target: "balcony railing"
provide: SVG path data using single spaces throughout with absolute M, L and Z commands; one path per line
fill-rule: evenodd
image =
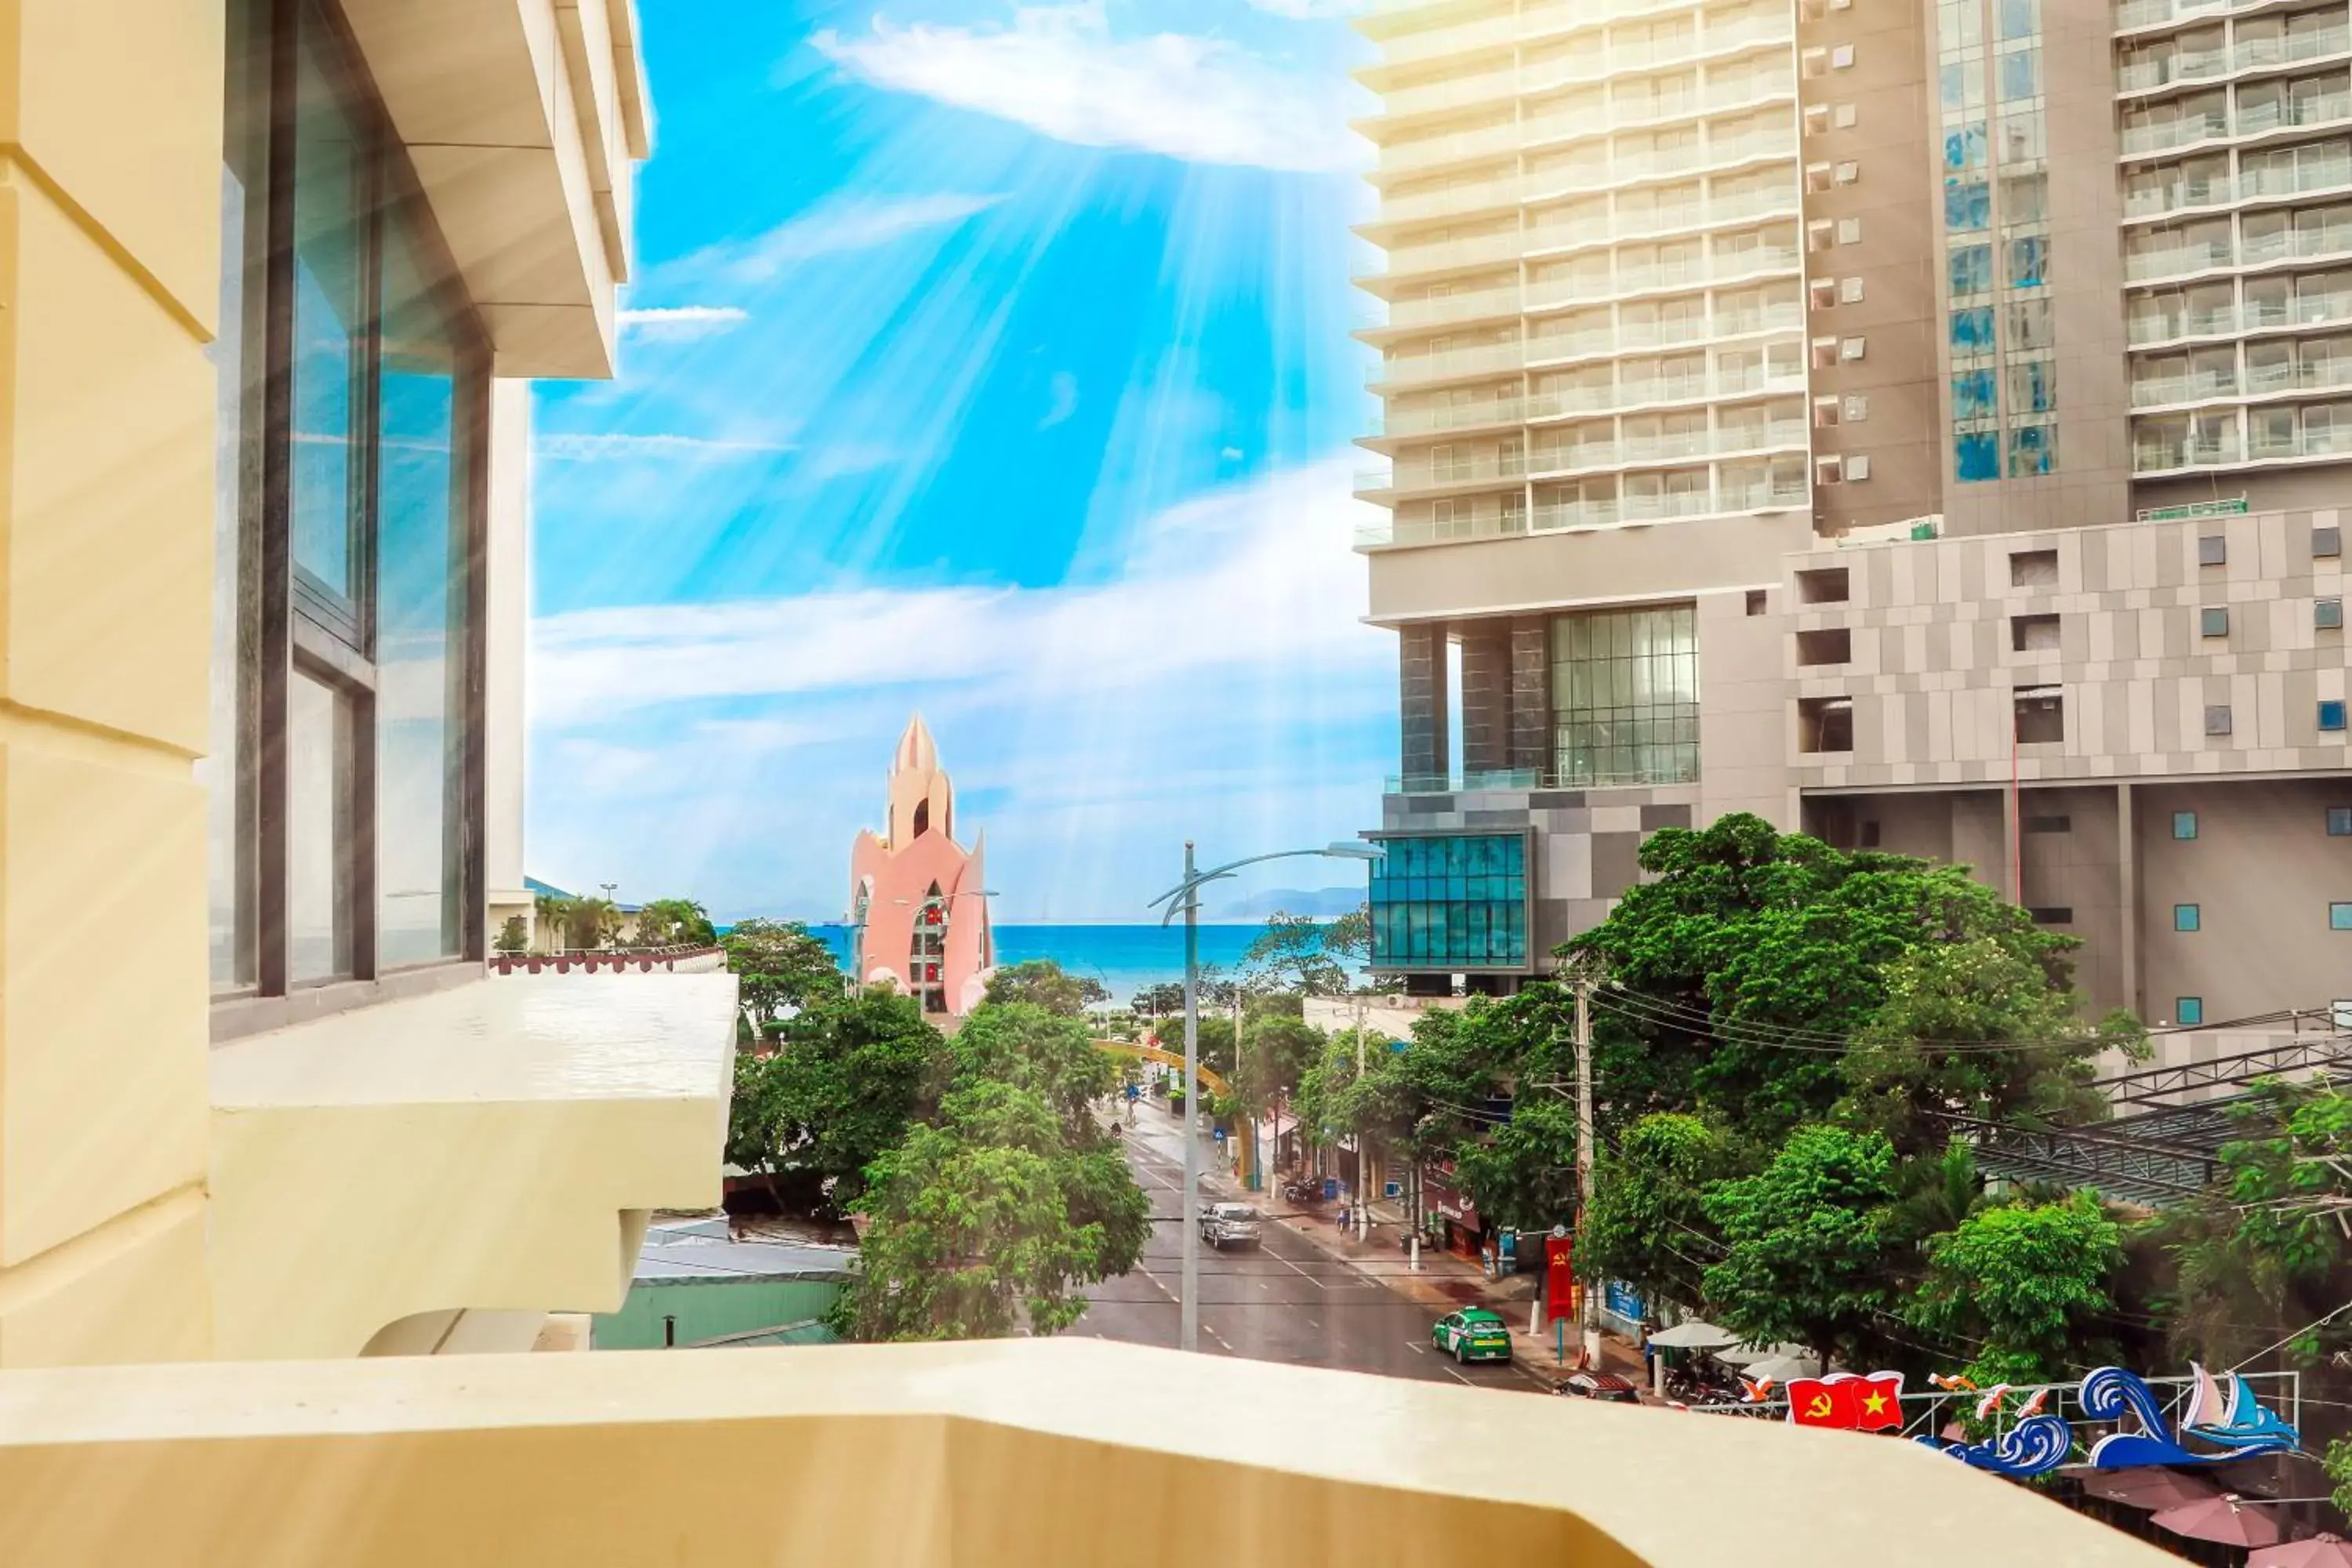
M 2241 461 L 2237 434 L 2233 429 L 2213 437 L 2192 439 L 2165 439 L 2136 437 L 2133 445 L 2133 468 L 2135 474 L 2228 465 Z
M 1515 174 L 1506 177 L 1452 184 L 1440 189 L 1397 196 L 1383 195 L 1379 211 L 1379 220 L 1386 225 L 1428 220 L 1485 209 L 1516 205 L 1533 181 Z
M 2289 258 L 2307 258 L 2352 252 L 2352 222 L 2244 235 L 2240 244 L 2240 260 L 2250 267 Z
M 2245 378 L 2245 394 L 2252 398 L 2301 391 L 2339 389 L 2352 384 L 2352 359 L 2339 356 L 2287 364 L 2249 365 Z
M 2249 299 L 2242 310 L 2247 331 L 2319 325 L 2352 321 L 2352 290 L 2301 295 L 2281 302 Z
M 2241 199 L 2302 194 L 2352 184 L 2352 158 L 2297 159 L 2291 164 L 2253 163 L 2242 168 L 2235 192 Z
M 2246 451 L 2249 460 L 2266 460 L 2301 458 L 2336 458 L 2352 454 L 2352 425 L 2297 427 L 2289 432 L 2271 433 L 2257 425 L 2249 437 Z
M 2213 370 L 2181 375 L 2137 378 L 2130 384 L 2130 400 L 2135 407 L 2199 401 L 2234 395 L 2238 389 L 2234 372 Z
M 2264 103 L 2239 105 L 2236 119 L 2236 133 L 2240 136 L 2260 134 L 2278 129 L 2308 127 L 2327 124 L 2352 117 L 2352 93 L 2330 93 L 2294 99 L 2279 99 Z
M 2263 4 L 2266 0 L 2123 0 L 2115 9 L 2116 30 L 2127 31 Z
M 2126 91 L 2145 90 L 2179 82 L 2210 79 L 2229 74 L 2231 68 L 2230 51 L 2222 47 L 2199 50 L 2182 50 L 2168 56 L 2134 61 L 2124 66 L 2117 73 L 2118 85 Z
M 1902 1542 L 1905 1568 L 1965 1568 L 1990 1540 L 2024 1540 L 2069 1568 L 2140 1568 L 2165 1561 L 2154 1548 L 1967 1466 L 1924 1456 L 1910 1443 L 1792 1432 L 1788 1424 L 1465 1392 L 1448 1385 L 1068 1337 L 971 1342 L 664 1352 L 416 1356 L 308 1363 L 121 1366 L 10 1373 L 0 1384 L 0 1530 L 27 1568 L 196 1568 L 202 1564 L 333 1564 L 335 1568 L 730 1568 L 730 1564 L 821 1563 L 838 1568 L 978 1568 L 1108 1563 L 1454 1568 L 1502 1563 L 1711 1568 L 1757 1560 L 1756 1542 L 1815 1541 L 1830 1518 L 1844 1541 Z M 1706 1507 L 1686 1502 L 1692 1476 L 1706 1478 Z M 745 1455 L 760 1456 L 761 1482 L 744 1484 Z
M 1483 265 L 1517 261 L 1528 241 L 1524 235 L 1515 230 L 1492 235 L 1391 248 L 1384 269 L 1370 276 L 1394 276 Z
M 2179 276 L 2210 268 L 2232 265 L 2231 245 L 2227 237 L 2126 254 L 2126 278 L 2131 281 L 2144 281 Z
M 2127 342 L 2133 346 L 2180 338 L 2232 333 L 2238 330 L 2239 311 L 2231 305 L 2204 310 L 2167 315 L 2132 315 L 2127 320 Z
M 1453 162 L 1516 153 L 1521 142 L 1521 129 L 1516 122 L 1381 146 L 1378 164 L 1382 174 L 1399 174 Z
M 1520 290 L 1515 286 L 1410 300 L 1391 300 L 1384 309 L 1360 312 L 1357 324 L 1369 328 L 1410 329 L 1439 325 L 1487 317 L 1518 314 L 1522 302 Z
M 2259 69 L 2344 53 L 2352 47 L 2352 27 L 2330 27 L 2270 37 L 2239 41 L 2232 51 L 2231 68 L 2237 70 Z
M 1392 356 L 1366 371 L 1367 384 L 1396 386 L 1460 376 L 1519 370 L 1528 353 L 1522 343 L 1515 342 L 1423 354 Z
M 2128 155 L 2160 152 L 2206 140 L 2221 138 L 2229 135 L 2229 116 L 2223 111 L 2214 110 L 2125 127 L 2121 140 L 2122 151 Z
M 1441 488 L 1456 484 L 1500 481 L 1521 478 L 1529 470 L 1524 454 L 1457 459 L 1444 463 L 1408 464 L 1361 470 L 1356 477 L 1356 490 L 1362 494 Z
M 1517 423 L 1530 416 L 1528 403 L 1521 399 L 1504 399 L 1480 403 L 1421 409 L 1391 409 L 1375 424 L 1372 436 L 1393 437 L 1439 434 L 1488 426 Z
M 1391 89 L 1381 95 L 1381 112 L 1391 117 L 1442 111 L 1483 103 L 1509 101 L 1519 91 L 1517 71 L 1507 69 L 1408 88 Z

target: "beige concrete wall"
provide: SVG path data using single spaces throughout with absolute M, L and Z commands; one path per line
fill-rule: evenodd
M 1731 812 L 1752 812 L 1785 828 L 1795 826 L 1792 776 L 1782 757 L 1786 682 L 1780 665 L 1788 637 L 1771 602 L 1782 596 L 1783 589 L 1768 589 L 1763 614 L 1749 615 L 1748 591 L 1698 595 L 1696 605 L 1698 632 L 1701 710 L 1697 826 Z
M 1806 220 L 1858 219 L 1861 239 L 1807 255 L 1808 283 L 1838 285 L 1825 309 L 1809 293 L 1808 337 L 1864 338 L 1865 357 L 1809 371 L 1811 396 L 1840 399 L 1841 424 L 1812 432 L 1813 455 L 1867 456 L 1869 478 L 1814 488 L 1816 527 L 1825 534 L 1940 512 L 1944 447 L 1937 347 L 1943 320 L 1937 309 L 1935 202 L 1941 178 L 1926 178 L 1934 116 L 1923 31 L 1935 16 L 1931 6 L 1864 5 L 1832 10 L 1799 25 L 1799 48 L 1852 47 L 1853 65 L 1798 81 L 1801 104 L 1829 111 L 1826 128 L 1804 136 L 1800 152 L 1808 170 L 1828 163 L 1833 183 L 1803 196 Z M 1845 399 L 1866 398 L 1866 419 L 1844 421 Z M 1851 163 L 1859 176 L 1851 183 L 1835 183 L 1837 167 Z M 1858 302 L 1842 298 L 1848 280 L 1858 280 L 1864 295 Z M 1853 123 L 1841 130 L 1835 123 L 1839 105 L 1852 110 Z
M 217 317 L 224 59 L 222 8 L 158 0 L 37 0 L 0 9 L 0 1366 L 203 1355 L 210 1342 L 204 1279 L 206 1002 L 204 795 L 191 771 L 207 739 L 215 381 L 204 353 Z
M 2139 910 L 2144 956 L 2143 1005 L 2150 1021 L 2173 1019 L 2176 997 L 2200 996 L 2210 1025 L 2285 1006 L 2323 1007 L 2336 997 L 2352 997 L 2352 932 L 2329 930 L 2327 903 L 2352 900 L 2352 837 L 2327 837 L 2324 828 L 2328 806 L 2352 806 L 2352 777 L 2322 780 L 2205 781 L 2141 786 L 2136 790 L 2139 860 Z M 2196 810 L 2200 831 L 2193 841 L 2172 838 L 2172 813 Z M 2191 934 L 2175 931 L 2174 906 L 2198 904 L 2200 930 Z

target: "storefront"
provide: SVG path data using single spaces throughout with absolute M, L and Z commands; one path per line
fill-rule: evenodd
M 1423 1169 L 1422 1186 L 1424 1223 L 1434 1244 L 1469 1258 L 1479 1258 L 1486 1238 L 1485 1225 L 1475 1207 L 1455 1185 L 1455 1168 L 1450 1162 L 1431 1164 Z

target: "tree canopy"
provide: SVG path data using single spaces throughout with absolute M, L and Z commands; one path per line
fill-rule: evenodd
M 1797 1129 L 1759 1173 L 1712 1184 L 1702 1199 L 1706 1214 L 1721 1233 L 1724 1254 L 1702 1277 L 1706 1300 L 1722 1325 L 1756 1342 L 1792 1342 L 1812 1347 L 1824 1360 L 1842 1352 L 1857 1362 L 1864 1348 L 1884 1341 L 1895 1285 L 1888 1222 L 1896 1193 L 1893 1173 L 1895 1151 L 1884 1134 L 1823 1125 Z
M 831 945 L 811 932 L 803 922 L 751 919 L 734 923 L 720 940 L 730 969 L 739 975 L 740 1002 L 762 1021 L 775 1019 L 788 1008 L 806 1007 L 819 999 L 839 995 L 845 980 Z
M 831 1207 L 845 1208 L 863 1188 L 866 1167 L 906 1137 L 910 1123 L 936 1100 L 950 1065 L 946 1042 L 912 998 L 876 988 L 850 997 L 837 994 L 817 999 L 781 1026 L 772 1053 L 739 1052 L 726 1156 L 732 1164 L 762 1176 L 774 1195 L 787 1181 L 803 1198 L 822 1193 Z
M 985 1001 L 995 1004 L 1024 1003 L 1040 1006 L 1049 1012 L 1073 1017 L 1084 1016 L 1091 1005 L 1108 1002 L 1111 994 L 1097 979 L 1068 974 L 1054 959 L 1041 958 L 997 967 L 991 974 L 985 988 Z
M 643 947 L 708 946 L 717 943 L 717 931 L 702 904 L 681 898 L 654 900 L 643 905 L 635 918 L 634 942 Z

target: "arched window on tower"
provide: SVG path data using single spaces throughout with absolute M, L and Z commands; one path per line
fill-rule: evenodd
M 932 883 L 916 915 L 910 952 L 910 988 L 925 1014 L 946 1013 L 944 956 L 949 924 L 948 901 L 937 881 Z M 924 818 L 919 806 L 917 820 L 919 834 Z
M 929 828 L 929 804 L 927 798 L 917 803 L 913 818 L 912 837 L 919 837 L 923 836 Z

